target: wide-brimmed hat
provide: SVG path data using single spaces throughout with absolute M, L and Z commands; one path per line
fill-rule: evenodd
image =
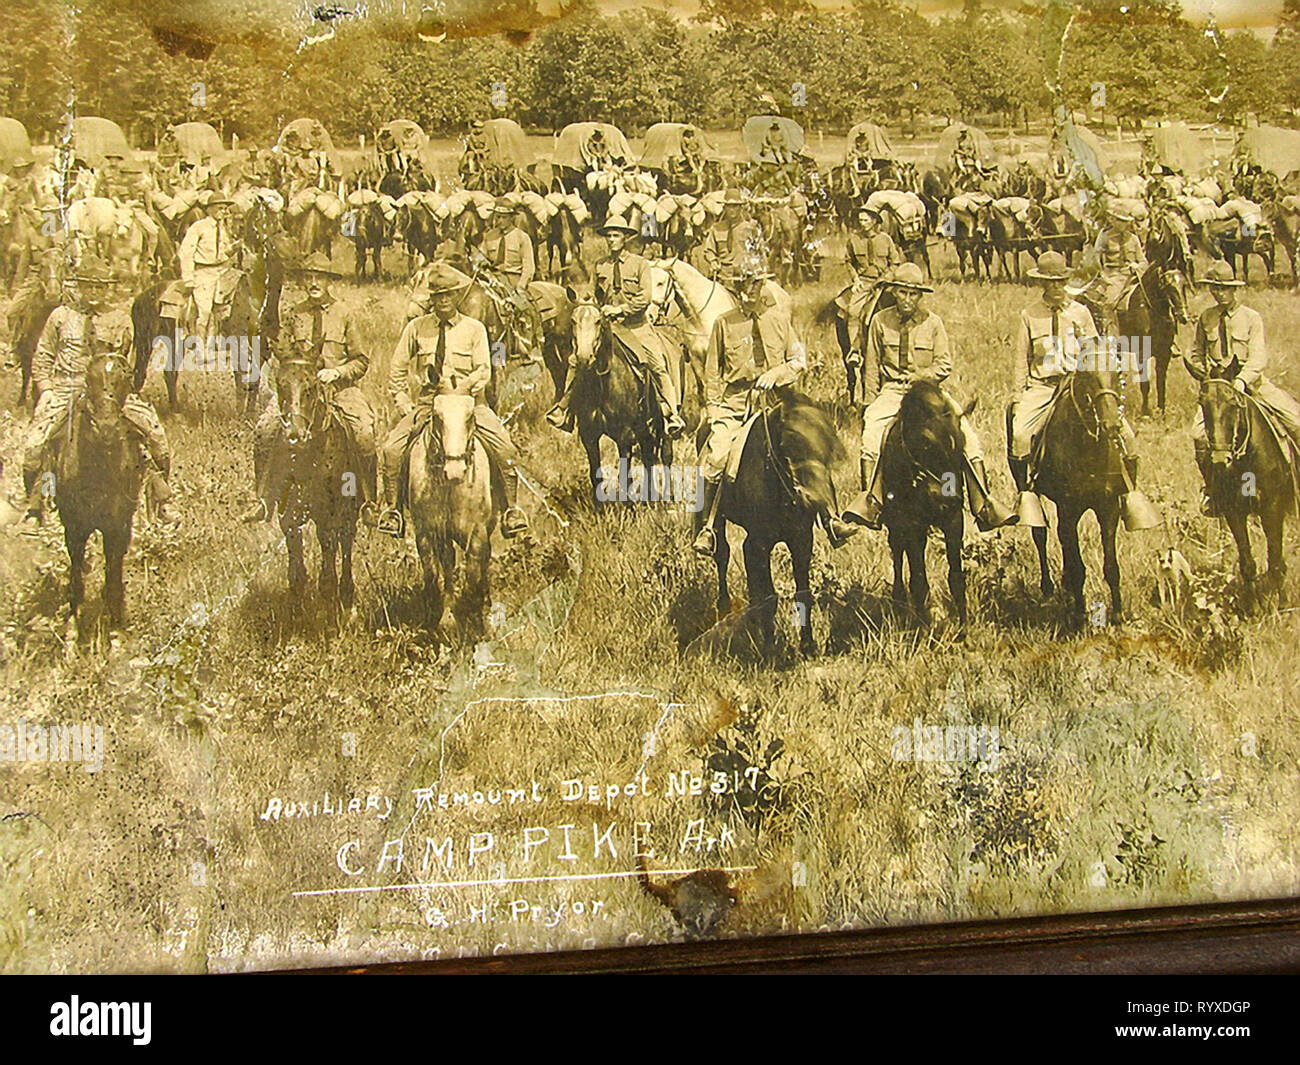
M 1027 276 L 1032 279 L 1039 280 L 1066 281 L 1070 279 L 1071 274 L 1064 255 L 1056 251 L 1045 251 L 1039 255 L 1034 267 L 1027 271 Z
M 878 207 L 864 204 L 857 208 L 856 215 L 858 218 L 864 214 L 870 214 L 878 220 L 883 220 L 882 210 Z
M 773 276 L 763 258 L 747 256 L 739 260 L 726 264 L 721 271 L 721 280 L 727 285 L 740 285 L 749 283 L 756 280 L 768 280 Z
M 900 264 L 884 282 L 892 287 L 909 289 L 921 292 L 932 292 L 933 288 L 924 284 L 924 277 L 920 266 L 911 262 Z
M 463 290 L 473 283 L 471 278 L 445 261 L 438 260 L 431 265 L 427 274 L 427 289 L 430 296 Z
M 1215 260 L 1209 266 L 1204 275 L 1196 279 L 1197 284 L 1203 284 L 1218 287 L 1243 287 L 1245 282 L 1235 277 L 1231 265 L 1223 260 Z
M 732 187 L 725 190 L 722 202 L 724 206 L 727 205 L 743 205 L 747 202 L 743 191 L 739 188 Z
M 606 235 L 612 232 L 620 232 L 634 236 L 640 235 L 640 230 L 628 223 L 623 217 L 612 214 L 598 230 L 601 235 Z
M 296 273 L 301 276 L 316 274 L 328 276 L 336 279 L 343 277 L 342 272 L 333 266 L 328 256 L 321 252 L 317 252 L 308 256 L 297 264 Z
M 119 279 L 117 275 L 108 263 L 99 258 L 87 256 L 83 258 L 74 268 L 70 279 L 79 283 L 100 284 L 109 285 L 117 283 Z
M 217 206 L 233 206 L 236 201 L 222 194 L 215 194 L 205 201 L 204 206 L 207 209 Z
M 499 215 L 509 215 L 513 216 L 519 209 L 519 205 L 513 202 L 504 200 L 499 200 L 494 203 L 493 209 L 493 213 Z

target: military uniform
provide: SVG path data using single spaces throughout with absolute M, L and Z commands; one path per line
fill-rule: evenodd
M 363 503 L 375 498 L 376 425 L 374 411 L 359 385 L 368 370 L 370 359 L 364 347 L 352 312 L 335 298 L 317 305 L 306 298 L 294 305 L 282 319 L 279 343 L 288 354 L 307 351 L 318 361 L 318 368 L 339 371 L 334 381 L 325 387 L 331 406 L 347 437 Z M 288 458 L 287 447 L 282 438 L 278 403 L 274 394 L 255 426 L 255 440 L 259 457 L 258 496 L 265 505 L 265 515 L 269 518 L 278 502 Z
M 1190 373 L 1199 381 L 1210 378 L 1241 382 L 1251 394 L 1300 449 L 1300 403 L 1264 376 L 1268 361 L 1262 316 L 1252 308 L 1240 305 L 1231 310 L 1215 305 L 1206 309 L 1198 318 L 1191 351 L 1184 361 Z M 1206 437 L 1202 411 L 1198 404 L 1194 417 L 1192 432 L 1194 445 L 1199 451 L 1205 449 Z
M 863 342 L 867 310 L 877 292 L 880 281 L 905 261 L 901 253 L 888 233 L 879 230 L 869 236 L 859 232 L 851 233 L 847 242 L 846 259 L 855 276 L 852 284 L 840 292 L 835 301 L 841 316 L 847 321 L 850 349 L 858 349 Z
M 533 242 L 526 232 L 516 225 L 506 230 L 490 232 L 484 237 L 482 251 L 495 272 L 506 279 L 518 291 L 522 291 L 535 278 L 536 268 Z
M 764 298 L 765 305 L 758 317 L 751 317 L 738 307 L 716 319 L 706 349 L 704 368 L 704 394 L 708 405 L 709 435 L 701 455 L 705 479 L 716 483 L 724 474 L 731 449 L 750 412 L 749 397 L 761 375 L 776 369 L 777 386 L 792 385 L 806 368 L 806 352 L 788 316 L 781 313 L 770 298 Z
M 762 244 L 762 232 L 758 223 L 751 219 L 742 219 L 733 223 L 723 219 L 712 225 L 706 232 L 700 246 L 700 255 L 706 276 L 716 279 L 745 258 L 754 255 Z
M 1099 270 L 1098 275 L 1089 286 L 1086 295 L 1100 313 L 1103 320 L 1098 325 L 1109 333 L 1118 332 L 1117 317 L 1119 306 L 1147 264 L 1142 243 L 1136 235 L 1109 229 L 1104 232 L 1097 249 Z
M 1075 369 L 1082 346 L 1096 353 L 1098 333 L 1091 314 L 1082 303 L 1068 299 L 1062 307 L 1052 308 L 1042 296 L 1022 311 L 1015 341 L 1014 388 L 1016 396 L 1012 407 L 1010 453 L 1013 462 L 1026 462 L 1031 454 L 1034 442 L 1047 422 L 1058 387 L 1064 376 Z
M 224 222 L 212 217 L 206 217 L 193 223 L 186 232 L 178 250 L 181 280 L 191 287 L 196 313 L 195 331 L 202 337 L 212 337 L 216 324 L 213 320 L 214 306 L 223 272 L 233 265 L 237 248 L 234 235 Z
M 86 367 L 92 356 L 101 352 L 116 352 L 124 359 L 133 359 L 131 318 L 125 309 L 114 307 L 92 312 L 65 304 L 54 309 L 44 327 L 33 358 L 32 373 L 34 386 L 40 397 L 24 440 L 23 473 L 25 487 L 30 495 L 42 470 L 52 464 L 54 454 L 71 414 L 73 400 L 84 383 Z M 153 406 L 134 392 L 127 396 L 122 413 L 140 435 L 155 468 L 154 498 L 163 504 L 171 494 L 166 482 L 170 469 L 170 454 L 165 432 Z
M 476 438 L 480 440 L 504 478 L 508 508 L 515 508 L 518 454 L 506 426 L 484 399 L 484 391 L 492 376 L 487 331 L 481 321 L 457 312 L 445 323 L 435 314 L 426 314 L 407 323 L 397 343 L 390 368 L 389 392 L 401 415 L 382 444 L 381 459 L 385 501 L 389 510 L 395 510 L 403 460 L 423 424 L 418 409 L 422 401 L 438 393 L 466 394 L 475 397 Z

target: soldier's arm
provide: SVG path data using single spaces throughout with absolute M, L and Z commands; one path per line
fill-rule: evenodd
M 402 414 L 408 413 L 413 407 L 408 388 L 410 369 L 415 357 L 416 318 L 406 324 L 396 344 L 390 365 L 389 380 L 389 394 L 394 404 Z
M 522 271 L 519 283 L 521 288 L 527 286 L 534 278 L 536 271 L 536 266 L 533 243 L 527 232 L 519 231 L 521 235 L 520 240 L 521 247 Z
M 1208 338 L 1202 318 L 1197 317 L 1192 344 L 1183 361 L 1186 368 L 1191 376 L 1199 382 L 1204 380 L 1207 375 L 1207 362 Z
M 646 261 L 642 260 L 639 268 L 633 278 L 626 279 L 624 283 L 624 292 L 622 296 L 622 306 L 626 314 L 630 316 L 639 314 L 645 311 L 649 304 L 648 294 L 649 286 L 647 274 L 649 267 Z
M 486 329 L 480 322 L 474 322 L 477 327 L 474 331 L 471 349 L 471 371 L 458 388 L 478 398 L 491 380 L 491 357 Z
M 720 315 L 714 322 L 706 348 L 704 364 L 704 393 L 706 403 L 710 406 L 717 406 L 722 402 L 724 391 L 724 379 L 723 324 Z
M 39 391 L 47 391 L 52 382 L 63 314 L 58 308 L 49 318 L 42 330 L 32 362 L 32 378 Z
M 861 380 L 865 390 L 866 382 L 872 379 L 867 375 L 868 364 L 874 365 L 877 391 L 882 383 L 883 366 L 885 362 L 886 352 L 882 320 L 878 317 L 873 317 L 867 331 L 866 351 L 864 353 L 864 364 L 861 371 Z
M 344 340 L 348 361 L 341 366 L 336 380 L 341 384 L 348 385 L 356 384 L 364 377 L 368 370 L 370 359 L 363 347 L 359 331 L 351 314 L 345 316 L 344 327 Z
M 1238 376 L 1248 388 L 1252 388 L 1257 384 L 1267 368 L 1267 354 L 1262 317 L 1256 314 L 1253 318 L 1246 361 Z
M 936 382 L 942 383 L 951 375 L 953 366 L 950 343 L 945 327 L 941 319 L 932 315 L 931 319 L 934 324 L 934 363 L 931 375 Z
M 180 269 L 181 279 L 188 284 L 192 284 L 194 272 L 196 250 L 199 237 L 198 224 L 196 223 L 188 228 L 182 240 L 177 252 Z

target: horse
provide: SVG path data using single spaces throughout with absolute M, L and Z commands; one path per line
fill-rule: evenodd
M 600 453 L 600 440 L 606 436 L 617 445 L 621 468 L 627 468 L 636 452 L 647 470 L 672 463 L 672 448 L 651 383 L 639 379 L 626 357 L 616 352 L 612 331 L 593 300 L 581 299 L 574 304 L 571 316 L 572 341 L 577 363 L 570 404 L 577 423 L 577 432 L 587 456 L 594 506 L 599 510 L 610 495 L 603 491 L 604 477 Z
M 376 200 L 353 208 L 350 230 L 355 252 L 355 278 L 358 283 L 364 280 L 369 269 L 374 280 L 383 281 L 382 250 L 391 243 L 388 223 L 381 204 Z
M 968 201 L 969 208 L 956 209 L 952 205 L 957 198 L 949 204 L 947 227 L 941 225 L 941 232 L 946 228 L 953 242 L 958 257 L 959 277 L 965 280 L 968 258 L 974 279 L 979 281 L 981 262 L 983 265 L 985 279 L 991 281 L 993 257 L 990 223 L 991 210 L 989 206 Z
M 430 627 L 450 642 L 476 640 L 484 633 L 489 591 L 490 540 L 499 516 L 487 451 L 475 436 L 474 397 L 461 394 L 439 394 L 431 400 L 426 423 L 414 440 L 407 464 L 406 496 L 425 579 L 425 591 Z M 450 621 L 446 616 L 448 603 L 451 607 Z
M 70 562 L 68 599 L 71 619 L 77 618 L 84 599 L 85 552 L 87 541 L 96 530 L 101 533 L 105 563 L 103 602 L 111 630 L 121 629 L 125 616 L 124 558 L 132 537 L 132 523 L 142 483 L 141 444 L 122 410 L 132 386 L 130 367 L 118 353 L 99 353 L 87 362 L 84 390 L 74 398 L 67 433 L 55 465 L 55 498 Z
M 145 230 L 133 213 L 125 226 L 119 223 L 119 205 L 112 199 L 91 196 L 72 203 L 67 209 L 67 229 L 76 246 L 93 252 L 108 262 L 121 263 L 131 275 L 142 275 L 152 262 L 157 244 L 156 238 Z
M 1148 264 L 1126 306 L 1120 308 L 1117 316 L 1119 331 L 1134 342 L 1143 344 L 1137 359 L 1137 373 L 1142 399 L 1142 417 L 1150 414 L 1151 379 L 1155 379 L 1157 408 L 1162 414 L 1166 408 L 1166 386 L 1168 369 L 1176 342 L 1179 325 L 1188 319 L 1186 285 L 1192 261 L 1190 247 L 1178 216 L 1170 212 L 1157 212 L 1146 243 Z M 1148 349 L 1142 341 L 1148 336 L 1151 341 Z
M 558 276 L 567 280 L 584 281 L 588 279 L 587 269 L 582 259 L 582 237 L 581 228 L 568 207 L 563 205 L 551 215 L 546 224 L 544 245 L 545 255 L 540 258 L 539 264 L 551 278 Z M 559 263 L 557 272 L 556 259 Z
M 214 312 L 216 323 L 212 340 L 188 335 L 181 320 L 176 316 L 174 293 L 166 291 L 175 283 L 166 279 L 156 281 L 132 300 L 133 345 L 135 353 L 134 378 L 137 393 L 145 387 L 151 366 L 162 368 L 171 411 L 177 409 L 179 401 L 178 379 L 188 357 L 202 363 L 204 369 L 219 369 L 223 359 L 234 377 L 237 411 L 247 417 L 255 413 L 260 380 L 262 332 L 258 314 L 254 309 L 248 275 L 232 267 L 225 272 L 218 287 Z
M 790 552 L 795 585 L 795 614 L 800 633 L 799 649 L 803 655 L 817 654 L 817 643 L 812 630 L 812 598 L 810 578 L 814 525 L 817 513 L 811 496 L 833 506 L 834 494 L 830 470 L 844 452 L 831 416 L 818 404 L 789 388 L 771 392 L 745 441 L 734 480 L 722 486 L 718 514 L 724 523 L 717 537 L 714 557 L 718 576 L 717 613 L 725 616 L 730 609 L 727 575 L 731 552 L 725 533 L 726 521 L 741 526 L 746 532 L 743 548 L 748 592 L 748 615 L 756 620 L 762 649 L 768 653 L 774 642 L 777 598 L 771 572 L 771 553 L 777 544 L 784 543 Z
M 1225 519 L 1237 545 L 1240 575 L 1244 585 L 1247 607 L 1253 605 L 1257 584 L 1257 569 L 1250 545 L 1248 518 L 1253 512 L 1259 519 L 1266 537 L 1268 569 L 1263 579 L 1263 591 L 1276 591 L 1281 601 L 1286 571 L 1283 544 L 1285 518 L 1296 507 L 1296 492 L 1289 461 L 1257 400 L 1237 390 L 1231 382 L 1207 377 L 1201 384 L 1199 398 L 1211 463 L 1205 482 L 1206 492 Z
M 308 577 L 304 558 L 303 529 L 309 520 L 314 523 L 322 557 L 318 585 L 320 597 L 329 609 L 352 610 L 355 594 L 352 566 L 352 553 L 362 493 L 345 488 L 356 480 L 347 476 L 357 465 L 345 431 L 331 405 L 323 385 L 317 381 L 318 361 L 295 352 L 278 359 L 275 381 L 281 430 L 279 443 L 284 462 L 284 482 L 279 500 L 280 525 L 288 549 L 288 585 L 296 601 L 301 601 Z
M 1033 489 L 1056 503 L 1058 536 L 1063 558 L 1063 583 L 1074 607 L 1070 622 L 1074 628 L 1082 625 L 1086 611 L 1084 597 L 1085 569 L 1079 547 L 1078 526 L 1083 515 L 1092 510 L 1098 521 L 1103 551 L 1103 573 L 1110 592 L 1109 620 L 1114 624 L 1122 620 L 1120 572 L 1116 551 L 1116 537 L 1121 511 L 1121 497 L 1128 489 L 1121 443 L 1120 385 L 1118 372 L 1099 361 L 1096 366 L 1067 373 L 1059 387 L 1053 409 L 1039 439 L 1039 460 Z M 1047 560 L 1047 528 L 1039 525 L 1032 530 L 1040 567 L 1040 591 L 1047 597 L 1055 591 Z M 1008 442 L 1011 427 L 1008 408 Z
M 1041 216 L 1041 210 L 1031 203 L 1027 209 L 1027 218 L 1018 217 L 1017 209 L 1021 204 L 1015 197 L 994 200 L 988 215 L 988 232 L 991 252 L 996 254 L 1003 277 L 1021 281 L 1021 257 L 1024 252 L 1035 257 L 1041 241 L 1037 223 Z M 1008 254 L 1012 257 L 1010 270 L 1007 261 Z
M 926 570 L 926 548 L 930 529 L 939 529 L 943 535 L 948 565 L 948 586 L 959 628 L 964 630 L 967 622 L 966 585 L 962 557 L 964 530 L 964 439 L 958 415 L 937 384 L 922 379 L 911 386 L 901 399 L 899 418 L 883 442 L 880 459 L 880 479 L 886 503 L 882 510 L 893 563 L 893 600 L 896 610 L 905 609 L 910 588 L 912 612 L 923 625 L 930 625 L 929 586 Z M 911 579 L 905 586 L 904 559 Z M 963 414 L 969 414 L 976 404 L 972 401 Z
M 47 249 L 35 263 L 36 269 L 31 272 L 26 283 L 20 287 L 6 315 L 13 353 L 21 372 L 21 387 L 18 403 L 21 407 L 30 398 L 33 405 L 38 397 L 32 381 L 33 358 L 45 323 L 60 301 L 62 254 L 58 249 Z
M 857 350 L 865 354 L 866 330 L 876 312 L 894 304 L 894 291 L 888 287 L 878 288 L 874 294 L 868 297 L 869 312 L 864 316 L 862 334 L 855 338 L 850 335 L 850 325 L 847 314 L 837 303 L 838 295 L 823 306 L 814 318 L 818 325 L 833 325 L 844 365 L 849 405 L 854 406 L 860 398 L 865 401 L 866 386 L 862 365 L 850 361 L 849 356 L 856 344 Z

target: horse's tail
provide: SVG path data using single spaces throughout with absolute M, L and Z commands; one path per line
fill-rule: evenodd
M 781 395 L 779 410 L 779 426 L 774 436 L 774 443 L 789 466 L 794 478 L 798 501 L 813 509 L 833 508 L 836 504 L 832 473 L 834 464 L 844 458 L 845 450 L 830 412 L 804 395 L 791 391 Z

